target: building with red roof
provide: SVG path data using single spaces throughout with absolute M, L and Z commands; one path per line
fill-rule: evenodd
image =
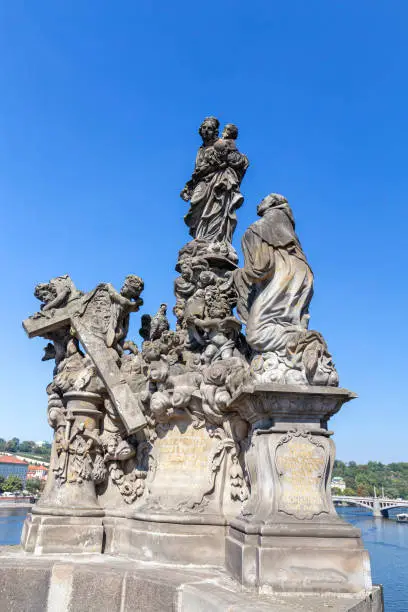
M 27 476 L 27 480 L 36 479 L 43 481 L 47 479 L 48 472 L 48 468 L 46 466 L 38 465 L 31 465 L 31 463 L 28 467 Z
M 21 479 L 22 483 L 24 484 L 26 480 L 28 468 L 28 463 L 17 458 L 11 455 L 0 455 L 0 476 L 6 478 L 11 475 L 16 476 Z

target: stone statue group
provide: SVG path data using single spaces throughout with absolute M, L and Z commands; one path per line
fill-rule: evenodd
M 35 295 L 42 303 L 40 311 L 24 322 L 29 335 L 41 335 L 49 340 L 44 359 L 55 359 L 54 377 L 48 388 L 49 402 L 49 421 L 56 431 L 53 469 L 56 483 L 49 485 L 48 503 L 55 498 L 55 489 L 67 482 L 91 480 L 100 485 L 110 476 L 125 502 L 131 504 L 144 494 L 146 478 L 151 467 L 151 448 L 157 435 L 182 415 L 188 415 L 195 428 L 206 427 L 222 440 L 232 441 L 231 462 L 235 476 L 230 481 L 232 498 L 246 500 L 249 484 L 242 455 L 248 426 L 244 415 L 235 413 L 230 403 L 243 386 L 252 382 L 304 385 L 338 386 L 338 377 L 321 333 L 309 330 L 309 306 L 313 293 L 313 275 L 295 231 L 294 217 L 287 200 L 279 194 L 269 194 L 257 207 L 259 218 L 245 231 L 242 241 L 244 267 L 237 267 L 238 258 L 232 243 L 239 208 L 244 199 L 239 188 L 250 161 L 237 147 L 238 128 L 228 123 L 219 138 L 219 121 L 214 117 L 207 117 L 198 130 L 202 139 L 192 176 L 180 194 L 191 205 L 185 217 L 192 239 L 180 250 L 176 267 L 179 274 L 174 283 L 176 330 L 170 330 L 166 304 L 162 304 L 155 316 L 143 314 L 140 334 L 143 340 L 141 348 L 127 338 L 130 312 L 137 312 L 142 305 L 143 280 L 133 274 L 128 276 L 120 293 L 105 282 L 86 294 L 78 290 L 69 276 L 62 276 L 36 286 Z M 95 394 L 100 400 L 98 421 L 91 432 L 67 410 L 67 395 L 78 392 Z M 179 501 L 192 509 L 203 504 L 208 492 L 204 491 L 198 497 Z
M 166 304 L 162 304 L 154 316 L 144 313 L 141 320 L 141 347 L 127 338 L 130 314 L 141 308 L 144 283 L 137 275 L 128 275 L 120 292 L 106 282 L 87 293 L 78 290 L 69 276 L 62 276 L 36 286 L 35 295 L 42 303 L 39 311 L 23 323 L 29 336 L 41 336 L 49 340 L 43 359 L 55 361 L 53 381 L 48 385 L 48 421 L 55 431 L 51 476 L 36 511 L 45 513 L 54 507 L 79 508 L 119 507 L 125 504 L 144 511 L 212 512 L 236 515 L 247 502 L 252 486 L 246 458 L 250 444 L 251 419 L 244 409 L 238 410 L 233 402 L 244 389 L 256 384 L 338 386 L 338 377 L 322 335 L 308 329 L 309 307 L 313 292 L 313 275 L 296 234 L 293 213 L 286 199 L 277 193 L 266 196 L 256 209 L 260 218 L 246 230 L 241 243 L 245 261 L 240 269 L 232 240 L 237 221 L 237 211 L 244 202 L 240 187 L 250 162 L 237 148 L 238 128 L 228 123 L 219 138 L 219 120 L 208 116 L 198 129 L 202 139 L 191 178 L 180 194 L 190 207 L 185 218 L 192 239 L 180 249 L 176 266 L 178 274 L 174 284 L 176 328 L 170 329 Z M 198 471 L 195 489 L 188 476 L 181 476 L 187 460 L 180 449 L 186 442 L 208 446 L 207 469 Z M 162 486 L 164 458 L 170 438 L 180 459 L 177 487 Z M 223 471 L 223 491 L 217 489 Z
M 259 204 L 257 211 L 261 219 L 253 223 L 243 235 L 244 268 L 232 270 L 232 284 L 236 293 L 239 318 L 246 326 L 246 344 L 251 354 L 250 361 L 253 376 L 265 382 L 314 384 L 337 386 L 338 378 L 324 339 L 317 331 L 308 331 L 309 317 L 308 311 L 313 292 L 313 275 L 295 231 L 294 215 L 286 199 L 278 194 L 270 194 Z M 181 275 L 193 277 L 192 269 L 187 273 L 186 255 L 195 250 L 195 255 L 209 259 L 212 252 L 222 254 L 233 264 L 238 260 L 231 244 L 237 221 L 236 212 L 244 201 L 239 187 L 249 165 L 248 158 L 237 150 L 238 128 L 228 123 L 219 139 L 219 121 L 213 116 L 204 120 L 199 129 L 203 142 L 197 154 L 194 172 L 181 193 L 183 199 L 190 202 L 190 209 L 184 219 L 194 240 L 182 250 L 178 266 L 185 270 Z
M 237 148 L 238 128 L 228 123 L 219 138 L 219 120 L 208 116 L 198 129 L 202 140 L 191 177 L 180 194 L 189 207 L 185 219 L 191 238 L 179 251 L 176 266 L 174 314 L 175 326 L 169 324 L 166 304 L 159 304 L 156 314 L 142 313 L 139 344 L 128 337 L 130 315 L 143 307 L 144 282 L 138 275 L 128 274 L 119 292 L 107 282 L 86 293 L 76 288 L 68 274 L 37 285 L 34 292 L 41 309 L 22 323 L 28 335 L 47 339 L 43 360 L 54 360 L 53 378 L 48 386 L 48 421 L 54 432 L 50 470 L 45 489 L 23 526 L 22 544 L 25 551 L 37 554 L 104 553 L 158 563 L 185 565 L 224 567 L 240 584 L 260 592 L 309 592 L 369 595 L 371 587 L 368 554 L 362 546 L 359 531 L 339 518 L 332 503 L 330 487 L 335 451 L 327 421 L 355 394 L 338 387 L 338 376 L 322 334 L 309 328 L 309 307 L 313 293 L 313 274 L 295 231 L 294 215 L 285 197 L 272 192 L 257 207 L 258 218 L 246 230 L 242 239 L 243 264 L 241 268 L 232 241 L 242 200 L 241 183 L 250 162 Z

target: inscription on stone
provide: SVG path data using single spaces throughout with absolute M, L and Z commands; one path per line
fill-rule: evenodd
M 306 437 L 293 437 L 279 446 L 276 452 L 276 464 L 279 476 L 280 490 L 278 505 L 278 510 L 294 516 L 299 519 L 311 519 L 315 515 L 328 511 L 323 493 L 324 476 L 326 464 L 326 454 L 324 448 L 313 443 Z
M 172 497 L 172 491 L 180 497 L 180 491 L 185 491 L 187 498 L 194 494 L 208 489 L 210 472 L 209 463 L 213 449 L 218 441 L 209 437 L 206 428 L 195 429 L 191 424 L 181 426 L 173 425 L 163 437 L 159 436 L 155 443 L 155 449 L 156 469 L 151 488 L 152 493 L 160 493 L 160 499 Z

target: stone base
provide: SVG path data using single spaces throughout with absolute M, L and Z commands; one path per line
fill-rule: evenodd
M 259 592 L 302 592 L 319 593 L 323 592 L 364 594 L 370 592 L 372 587 L 369 556 L 359 537 L 355 537 L 354 530 L 351 526 L 340 527 L 328 524 L 299 526 L 287 524 L 259 526 L 257 530 L 254 525 L 248 526 L 243 521 L 235 520 L 230 528 L 226 541 L 226 566 L 232 576 L 247 587 L 251 587 Z
M 24 523 L 21 541 L 22 546 L 25 551 L 37 554 L 62 553 L 74 554 L 79 553 L 103 553 L 104 530 L 101 517 L 83 517 L 40 515 L 33 515 L 29 514 Z
M 364 597 L 348 595 L 344 596 L 292 594 L 257 595 L 242 590 L 224 571 L 215 569 L 181 569 L 113 558 L 106 555 L 94 556 L 67 556 L 62 560 L 45 555 L 38 557 L 17 552 L 18 547 L 0 547 L 0 609 L 9 612 L 118 612 L 201 612 L 245 612 L 319 612 L 324 609 L 329 609 L 333 612 L 383 612 L 382 587 L 375 587 Z
M 144 518 L 136 518 L 104 517 L 103 522 L 106 534 L 105 553 L 113 555 L 123 555 L 137 560 L 167 564 L 211 566 L 223 566 L 225 558 L 225 539 L 227 527 L 221 518 L 196 515 L 183 516 L 179 514 L 171 522 L 171 516 L 149 514 Z

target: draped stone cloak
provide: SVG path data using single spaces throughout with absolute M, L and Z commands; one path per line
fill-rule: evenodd
M 244 199 L 240 191 L 240 184 L 249 162 L 245 156 L 237 151 L 233 151 L 230 155 L 226 167 L 214 165 L 217 160 L 217 156 L 212 146 L 199 148 L 196 161 L 196 170 L 202 170 L 208 167 L 204 174 L 194 187 L 190 202 L 190 209 L 184 219 L 190 230 L 190 235 L 194 238 L 214 242 L 226 241 L 230 243 L 237 223 L 236 211 L 242 204 Z M 207 162 L 207 156 L 211 162 Z
M 308 307 L 313 294 L 313 274 L 307 262 L 296 233 L 292 211 L 287 203 L 280 202 L 265 211 L 264 216 L 249 227 L 242 238 L 242 248 L 244 256 L 244 268 L 235 272 L 235 284 L 239 294 L 238 305 L 239 316 L 246 325 L 246 339 L 252 349 L 262 353 L 272 351 L 284 355 L 287 343 L 307 327 L 307 319 Z

